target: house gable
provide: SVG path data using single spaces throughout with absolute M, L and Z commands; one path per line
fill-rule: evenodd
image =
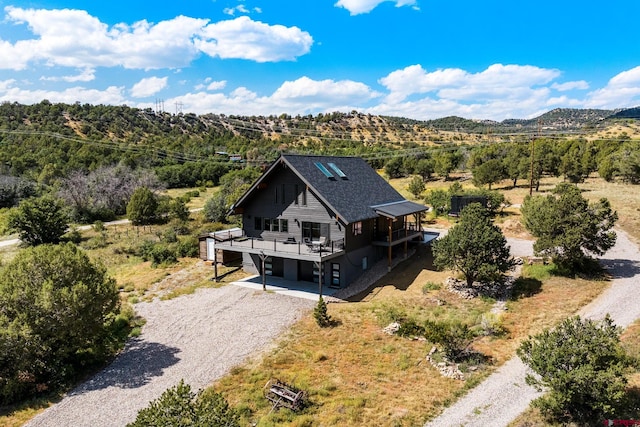
M 335 214 L 337 220 L 345 225 L 360 221 L 377 217 L 377 213 L 373 206 L 397 203 L 406 200 L 398 192 L 361 158 L 355 157 L 296 155 L 283 155 L 271 165 L 271 166 L 232 208 L 236 214 L 241 212 L 250 200 L 254 197 L 254 193 L 269 184 L 270 179 L 280 169 L 290 170 L 329 211 Z

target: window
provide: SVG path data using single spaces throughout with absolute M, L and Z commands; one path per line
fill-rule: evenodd
M 331 266 L 331 282 L 330 286 L 335 287 L 340 287 L 340 264 L 338 263 L 332 263 Z
M 321 235 L 321 224 L 319 223 L 306 222 L 302 222 L 302 237 L 310 239 L 318 239 Z
M 362 223 L 361 221 L 357 221 L 359 222 L 352 223 L 352 229 L 353 235 L 358 235 L 362 234 Z
M 263 230 L 263 218 L 261 217 L 255 217 L 254 226 L 255 230 Z
M 299 188 L 298 184 L 295 184 L 294 187 L 294 196 L 295 194 L 294 200 L 294 204 L 297 205 L 299 204 L 298 197 L 299 199 Z
M 267 231 L 278 232 L 288 232 L 288 219 L 281 219 L 261 218 L 256 217 L 256 229 Z M 257 228 L 259 223 L 260 218 L 262 220 L 262 228 Z
M 307 206 L 307 190 L 305 186 L 302 191 L 302 200 L 301 205 L 303 206 Z

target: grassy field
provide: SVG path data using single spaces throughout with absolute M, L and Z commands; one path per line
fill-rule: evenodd
M 521 281 L 501 320 L 505 331 L 504 335 L 479 337 L 472 346 L 489 361 L 474 371 L 468 371 L 469 377 L 464 381 L 449 379 L 440 375 L 424 358 L 432 346 L 429 342 L 388 335 L 382 331 L 393 317 L 400 315 L 418 322 L 424 319 L 459 321 L 477 327 L 483 315 L 491 309 L 495 301 L 488 298 L 465 300 L 449 292 L 432 286 L 425 292 L 425 283 L 440 283 L 447 274 L 431 270 L 425 258 L 421 257 L 402 264 L 379 282 L 357 302 L 329 304 L 329 313 L 339 324 L 332 328 L 319 328 L 310 315 L 299 323 L 263 357 L 238 368 L 213 386 L 243 411 L 246 424 L 256 423 L 260 426 L 301 425 L 418 425 L 432 417 L 512 355 L 521 340 L 575 312 L 607 287 L 607 281 L 590 281 L 548 277 L 548 271 L 526 271 L 526 279 Z M 296 415 L 287 410 L 270 413 L 271 406 L 262 395 L 265 383 L 273 376 L 309 392 L 311 404 L 302 414 Z

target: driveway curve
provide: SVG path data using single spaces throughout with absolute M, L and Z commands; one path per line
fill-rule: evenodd
M 506 426 L 528 408 L 530 402 L 541 394 L 523 381 L 528 370 L 518 357 L 514 357 L 503 365 L 493 374 L 447 409 L 439 416 L 425 425 L 425 427 L 448 426 L 466 426 L 470 427 L 490 425 L 496 427 Z M 608 313 L 618 326 L 625 328 L 640 317 L 640 306 L 637 302 L 637 295 L 640 288 L 640 251 L 636 245 L 632 243 L 627 234 L 618 230 L 616 245 L 601 258 L 602 265 L 609 271 L 613 278 L 612 282 L 605 292 L 577 313 L 584 318 L 601 319 Z M 526 243 L 522 241 L 517 243 L 509 239 L 512 248 L 522 252 L 526 251 Z
M 60 426 L 88 427 L 105 426 L 123 426 L 135 420 L 138 411 L 182 379 L 195 391 L 208 385 L 228 372 L 231 368 L 264 351 L 288 327 L 315 305 L 313 301 L 258 291 L 231 285 L 215 289 L 200 289 L 194 294 L 168 300 L 136 304 L 136 312 L 147 320 L 140 336 L 129 341 L 123 351 L 109 366 L 89 380 L 70 392 L 62 400 L 34 418 L 26 425 L 31 427 Z

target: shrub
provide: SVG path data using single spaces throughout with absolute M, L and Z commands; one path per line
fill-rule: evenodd
M 331 318 L 327 312 L 327 305 L 321 295 L 319 300 L 314 310 L 313 315 L 316 322 L 320 327 L 326 327 L 331 326 L 332 322 Z
M 161 244 L 156 244 L 151 251 L 150 255 L 150 259 L 153 267 L 164 265 L 172 264 L 177 262 L 177 258 L 175 252 L 169 247 L 165 245 Z
M 474 337 L 472 332 L 467 325 L 458 322 L 446 323 L 427 320 L 424 327 L 426 339 L 431 342 L 442 346 L 445 356 L 450 360 L 455 361 L 460 359 L 469 345 L 472 341 Z
M 188 236 L 179 240 L 175 250 L 176 256 L 181 257 L 199 257 L 199 244 L 198 239 L 194 236 Z
M 211 390 L 200 391 L 196 394 L 192 392 L 190 386 L 182 380 L 175 386 L 168 389 L 157 399 L 151 402 L 148 407 L 140 410 L 135 421 L 127 427 L 175 426 L 214 427 L 240 427 L 238 412 L 228 404 L 222 395 Z
M 409 337 L 424 336 L 425 332 L 425 328 L 419 325 L 413 320 L 409 320 L 404 322 L 403 322 L 397 332 L 397 335 L 405 337 Z
M 423 285 L 422 290 L 423 294 L 427 294 L 429 291 L 436 290 L 440 290 L 442 286 L 441 284 L 433 282 L 428 282 Z
M 587 319 L 583 320 L 578 316 L 565 320 L 555 329 L 545 331 L 524 341 L 516 352 L 522 359 L 538 376 L 527 375 L 526 381 L 540 390 L 544 387 L 548 393 L 532 402 L 548 420 L 564 422 L 571 421 L 582 423 L 602 419 L 617 413 L 625 396 L 625 387 L 627 383 L 625 372 L 631 361 L 620 344 L 620 329 L 615 326 L 609 316 L 600 321 Z
M 21 251 L 0 273 L 0 381 L 0 405 L 9 403 L 49 388 L 56 388 L 65 384 L 86 366 L 103 361 L 113 353 L 118 345 L 118 327 L 111 329 L 119 309 L 119 297 L 114 280 L 108 277 L 104 268 L 91 262 L 88 256 L 72 243 L 59 245 L 42 245 Z

